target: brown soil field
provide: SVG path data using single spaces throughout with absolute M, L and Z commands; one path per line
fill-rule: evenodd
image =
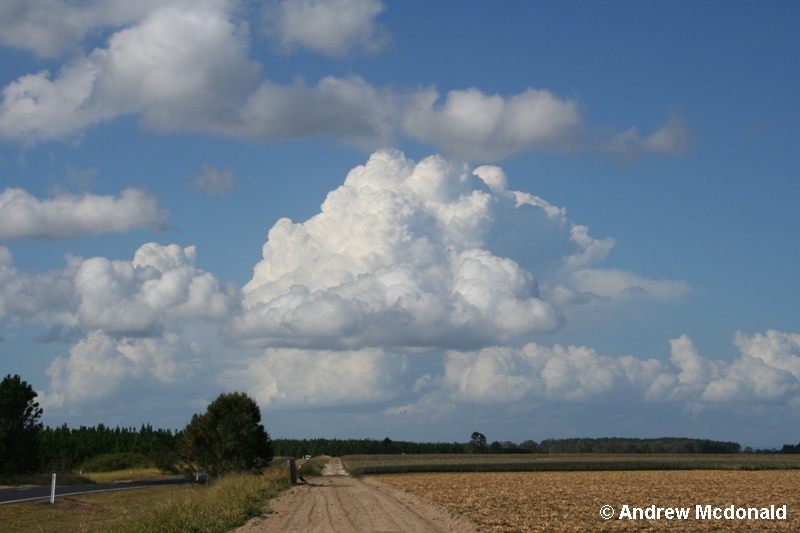
M 380 481 L 425 497 L 469 518 L 493 532 L 670 531 L 745 531 L 749 532 L 800 531 L 800 471 L 749 471 L 693 470 L 686 471 L 520 472 L 476 473 L 391 474 L 376 476 Z M 786 519 L 725 519 L 720 510 L 720 519 L 697 519 L 696 505 L 723 509 L 732 506 L 743 508 L 786 507 Z M 635 519 L 619 518 L 624 505 L 645 509 L 652 507 L 690 508 L 687 518 Z M 615 509 L 613 518 L 606 520 L 600 515 L 601 508 L 607 505 Z

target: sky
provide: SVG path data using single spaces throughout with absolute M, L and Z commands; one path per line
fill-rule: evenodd
M 474 430 L 494 441 L 581 437 L 690 437 L 734 441 L 760 449 L 800 442 L 800 300 L 798 296 L 800 165 L 800 4 L 789 2 L 424 2 L 416 0 L 140 0 L 8 0 L 0 12 L 0 372 L 20 375 L 36 389 L 46 425 L 142 425 L 178 429 L 222 392 L 244 391 L 256 399 L 273 438 L 362 438 L 466 442 Z

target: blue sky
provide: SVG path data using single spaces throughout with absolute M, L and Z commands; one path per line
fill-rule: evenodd
M 797 293 L 798 104 L 800 7 L 792 3 L 396 2 L 374 0 L 105 2 L 7 2 L 0 10 L 0 351 L 3 375 L 18 373 L 38 390 L 46 423 L 182 426 L 221 391 L 244 390 L 257 398 L 272 436 L 464 440 L 476 430 L 496 441 L 582 436 L 684 436 L 730 440 L 761 448 L 797 442 L 800 413 L 800 342 Z

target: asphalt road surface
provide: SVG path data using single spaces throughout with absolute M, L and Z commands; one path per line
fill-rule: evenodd
M 195 483 L 193 476 L 188 478 L 174 478 L 161 480 L 121 482 L 115 483 L 66 486 L 57 486 L 55 493 L 56 499 L 63 496 L 136 489 L 180 484 Z M 51 494 L 51 486 L 38 486 L 34 487 L 13 487 L 0 489 L 0 505 L 19 503 L 49 499 Z

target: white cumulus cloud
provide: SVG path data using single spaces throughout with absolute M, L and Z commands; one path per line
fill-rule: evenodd
M 22 188 L 7 188 L 0 195 L 0 238 L 8 239 L 23 238 L 37 238 L 54 239 L 122 232 L 134 229 L 161 229 L 169 213 L 158 208 L 158 198 L 141 190 L 132 188 L 123 190 L 118 197 L 87 194 L 77 195 L 62 193 L 51 199 L 40 200 Z
M 783 333 L 771 330 L 765 335 L 748 336 L 740 332 L 736 334 L 734 341 L 741 354 L 731 362 L 709 359 L 701 355 L 688 337 L 684 335 L 671 341 L 670 365 L 655 359 L 638 359 L 630 356 L 618 357 L 604 356 L 587 347 L 555 345 L 551 348 L 532 343 L 521 348 L 491 347 L 476 351 L 448 351 L 441 386 L 450 401 L 462 403 L 509 403 L 523 401 L 582 401 L 615 395 L 652 402 L 676 402 L 694 411 L 721 405 L 753 405 L 783 403 L 800 398 L 800 335 Z
M 499 256 L 486 249 L 486 240 L 498 202 L 512 209 L 517 204 L 514 195 L 496 187 L 499 179 L 490 180 L 497 191 L 496 196 L 480 188 L 480 179 L 436 156 L 415 164 L 396 151 L 375 152 L 366 165 L 352 170 L 343 185 L 329 194 L 318 215 L 301 224 L 282 219 L 273 226 L 263 250 L 264 259 L 255 267 L 253 279 L 242 289 L 246 312 L 232 323 L 228 331 L 233 338 L 291 345 L 374 346 L 378 345 L 447 346 L 467 342 L 492 343 L 516 336 L 557 329 L 560 319 L 558 311 L 539 297 L 536 278 L 512 259 Z
M 372 346 L 461 347 L 491 345 L 558 329 L 562 324 L 560 305 L 566 300 L 545 297 L 538 287 L 544 282 L 548 294 L 559 292 L 551 287 L 563 287 L 574 294 L 590 290 L 595 298 L 640 291 L 642 298 L 667 298 L 686 291 L 685 283 L 649 280 L 632 274 L 622 275 L 611 284 L 605 271 L 585 268 L 604 259 L 614 245 L 613 240 L 597 240 L 589 235 L 588 228 L 572 223 L 563 210 L 532 194 L 507 190 L 507 178 L 499 167 L 481 166 L 473 171 L 435 155 L 414 164 L 397 151 L 385 150 L 374 153 L 366 164 L 350 171 L 343 185 L 329 194 L 317 215 L 299 224 L 283 218 L 273 225 L 252 278 L 242 289 L 245 311 L 228 325 L 225 332 L 233 339 L 244 344 L 325 348 L 346 348 Z M 587 283 L 586 278 L 599 278 L 601 282 Z
M 138 0 L 134 3 L 127 0 L 86 0 L 79 2 L 67 0 L 5 0 L 0 6 L 0 42 L 32 51 L 38 55 L 46 57 L 53 57 L 77 50 L 79 44 L 91 30 L 101 27 L 122 25 L 134 22 L 163 1 L 161 0 Z
M 118 260 L 114 261 L 101 257 L 82 260 L 74 278 L 75 296 L 78 301 L 75 320 L 86 330 L 99 329 L 120 334 L 150 335 L 158 332 L 165 320 L 199 320 L 222 321 L 238 306 L 235 289 L 231 286 L 223 285 L 211 274 L 198 269 L 193 265 L 196 253 L 193 246 L 182 248 L 174 244 L 165 246 L 149 242 L 138 249 L 132 261 Z
M 586 126 L 577 101 L 559 96 L 545 89 L 530 88 L 515 95 L 486 94 L 476 87 L 450 91 L 442 99 L 435 89 L 379 87 L 358 76 L 323 76 L 310 83 L 299 77 L 292 83 L 280 84 L 263 77 L 264 65 L 250 57 L 252 46 L 247 6 L 232 0 L 146 2 L 94 1 L 78 4 L 56 0 L 22 3 L 15 1 L 5 8 L 12 24 L 0 25 L 0 40 L 51 56 L 61 46 L 76 49 L 58 71 L 43 70 L 22 75 L 2 88 L 0 107 L 0 137 L 25 144 L 79 138 L 84 130 L 125 115 L 137 116 L 144 127 L 161 132 L 197 132 L 262 140 L 328 137 L 371 149 L 393 144 L 397 139 L 408 138 L 433 146 L 446 155 L 470 161 L 493 161 L 525 150 L 610 151 L 628 157 L 650 154 L 679 154 L 687 148 L 689 129 L 680 117 L 672 117 L 662 128 L 643 138 L 635 127 L 619 133 L 612 128 L 597 129 Z M 384 4 L 376 0 L 304 0 L 273 3 L 265 9 L 269 30 L 286 48 L 302 47 L 333 55 L 344 55 L 357 48 L 375 50 L 386 37 L 375 21 Z M 78 49 L 88 31 L 109 32 L 104 44 L 81 54 Z M 41 31 L 15 30 L 40 25 Z
M 257 85 L 262 67 L 246 58 L 246 33 L 229 18 L 227 2 L 208 1 L 195 3 L 175 2 L 157 7 L 136 23 L 111 34 L 106 48 L 98 48 L 65 64 L 55 76 L 47 70 L 21 77 L 5 87 L 0 112 L 0 132 L 7 137 L 32 142 L 43 140 L 71 138 L 85 128 L 124 114 L 141 113 L 143 122 L 155 130 L 209 130 L 209 123 L 221 126 L 235 119 L 236 104 Z
M 474 88 L 448 92 L 443 104 L 438 105 L 439 95 L 435 90 L 424 91 L 417 95 L 414 103 L 405 114 L 403 128 L 408 135 L 439 148 L 446 154 L 468 160 L 497 160 L 510 154 L 526 150 L 552 147 L 561 148 L 570 148 L 583 128 L 583 120 L 578 110 L 578 103 L 571 100 L 564 100 L 545 90 L 529 89 L 522 93 L 505 98 L 499 95 L 487 95 Z
M 33 321 L 78 328 L 86 332 L 98 330 L 114 335 L 143 336 L 160 335 L 166 322 L 199 320 L 223 322 L 240 306 L 235 286 L 220 283 L 212 274 L 198 269 L 194 264 L 196 253 L 194 246 L 183 248 L 175 244 L 165 246 L 148 242 L 137 250 L 133 260 L 113 260 L 103 257 L 84 258 L 68 256 L 66 268 L 39 274 L 26 273 L 14 268 L 8 249 L 0 248 L 0 284 L 0 318 L 15 321 Z
M 51 364 L 46 373 L 50 378 L 50 386 L 40 401 L 45 408 L 60 408 L 89 400 L 101 399 L 117 392 L 122 382 L 126 381 L 130 386 L 140 386 L 142 382 L 152 382 L 170 385 L 192 379 L 197 365 L 195 360 L 201 350 L 196 344 L 186 344 L 175 334 L 168 334 L 161 338 L 138 339 L 126 338 L 118 340 L 99 330 L 89 333 L 69 349 L 69 358 L 57 357 Z

